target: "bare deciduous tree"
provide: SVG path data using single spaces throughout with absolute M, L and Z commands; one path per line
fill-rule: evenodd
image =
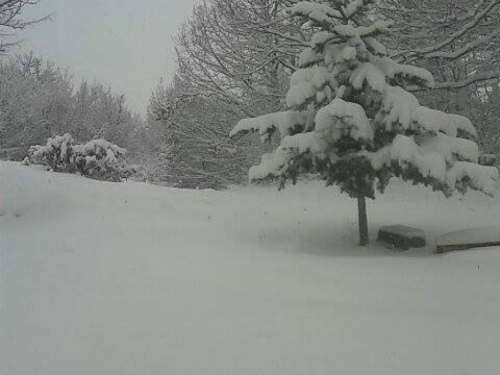
M 26 6 L 34 5 L 40 2 L 42 0 L 0 0 L 0 52 L 4 52 L 11 47 L 17 44 L 18 42 L 15 38 L 15 32 L 26 28 L 49 18 L 49 16 L 36 19 L 27 20 L 22 17 L 22 13 Z
M 393 21 L 396 31 L 390 42 L 394 50 L 399 50 L 392 55 L 399 61 L 424 66 L 433 73 L 437 81 L 435 94 L 421 96 L 441 109 L 459 111 L 470 116 L 468 105 L 470 99 L 481 85 L 490 85 L 492 80 L 497 80 L 500 76 L 499 62 L 500 58 L 499 48 L 500 44 L 500 0 L 417 0 L 389 0 L 379 2 L 379 8 L 385 16 Z
M 291 74 L 295 69 L 296 50 L 304 43 L 305 37 L 295 21 L 282 22 L 284 8 L 289 1 L 277 0 L 236 0 L 212 0 L 195 7 L 192 17 L 181 30 L 176 39 L 176 49 L 178 65 L 177 78 L 170 88 L 157 90 L 152 98 L 150 110 L 154 114 L 152 124 L 160 120 L 164 134 L 160 139 L 171 147 L 164 145 L 162 155 L 169 154 L 169 163 L 160 162 L 171 172 L 166 173 L 168 180 L 182 181 L 183 186 L 205 186 L 216 187 L 242 181 L 245 169 L 262 150 L 258 142 L 246 140 L 234 143 L 227 136 L 236 121 L 244 117 L 282 109 L 284 105 L 284 95 Z M 235 152 L 235 147 L 243 147 L 247 152 Z

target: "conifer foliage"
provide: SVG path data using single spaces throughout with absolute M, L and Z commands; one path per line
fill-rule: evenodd
M 497 168 L 480 166 L 478 162 L 478 147 L 475 142 L 476 130 L 467 118 L 421 106 L 409 89 L 417 87 L 433 88 L 434 84 L 433 76 L 424 69 L 398 63 L 390 58 L 385 48 L 377 39 L 390 32 L 390 24 L 382 21 L 373 21 L 372 0 L 329 0 L 325 1 L 301 1 L 288 8 L 288 15 L 302 19 L 302 28 L 311 32 L 311 38 L 299 57 L 299 68 L 292 76 L 286 99 L 289 110 L 240 121 L 232 131 L 231 136 L 257 131 L 264 142 L 269 141 L 275 132 L 279 132 L 282 140 L 275 151 L 264 155 L 260 164 L 251 168 L 249 175 L 251 181 L 277 178 L 284 182 L 290 178 L 293 182 L 300 173 L 316 173 L 330 185 L 337 185 L 358 202 L 360 245 L 368 244 L 368 230 L 366 210 L 366 198 L 374 198 L 376 189 L 383 192 L 392 175 L 426 185 L 449 196 L 456 190 L 462 191 L 470 187 L 492 195 L 497 190 L 499 176 Z

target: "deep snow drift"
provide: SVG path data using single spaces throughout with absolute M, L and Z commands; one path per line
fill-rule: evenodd
M 10 163 L 0 163 L 0 374 L 44 375 L 277 374 L 382 374 L 386 375 L 417 374 L 497 374 L 500 368 L 500 248 L 436 255 L 431 254 L 437 235 L 463 227 L 500 224 L 500 200 L 474 193 L 448 200 L 424 188 L 392 183 L 386 195 L 368 204 L 372 239 L 379 225 L 400 224 L 420 227 L 428 232 L 429 248 L 399 254 L 376 243 L 365 249 L 357 249 L 356 207 L 350 199 L 319 183 L 301 184 L 278 192 L 275 188 L 245 187 L 222 192 L 177 190 L 136 183 L 104 183 Z

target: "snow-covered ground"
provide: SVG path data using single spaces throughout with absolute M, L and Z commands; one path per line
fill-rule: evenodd
M 0 375 L 105 375 L 276 374 L 491 375 L 500 373 L 500 248 L 435 255 L 431 254 L 437 235 L 460 228 L 500 223 L 500 200 L 474 193 L 448 200 L 424 188 L 393 183 L 386 194 L 368 205 L 373 238 L 379 225 L 402 224 L 423 228 L 429 236 L 429 248 L 399 253 L 375 243 L 366 249 L 357 248 L 356 207 L 349 198 L 317 182 L 288 187 L 280 193 L 275 188 L 241 187 L 222 192 L 177 190 L 136 183 L 106 183 L 0 162 Z

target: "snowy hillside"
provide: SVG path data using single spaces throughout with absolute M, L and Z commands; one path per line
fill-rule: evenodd
M 347 197 L 320 183 L 299 184 L 279 192 L 274 188 L 244 187 L 221 192 L 176 190 L 135 183 L 107 183 L 0 162 L 0 374 L 5 375 L 160 375 L 285 374 L 408 375 L 497 374 L 500 368 L 500 248 L 432 256 L 435 237 L 445 232 L 466 227 L 500 223 L 500 200 L 473 193 L 448 199 L 422 188 L 392 183 L 386 195 L 368 204 L 372 240 L 380 225 L 403 224 L 425 229 L 430 243 L 427 249 L 399 253 L 374 242 L 370 248 L 357 248 L 356 205 Z

